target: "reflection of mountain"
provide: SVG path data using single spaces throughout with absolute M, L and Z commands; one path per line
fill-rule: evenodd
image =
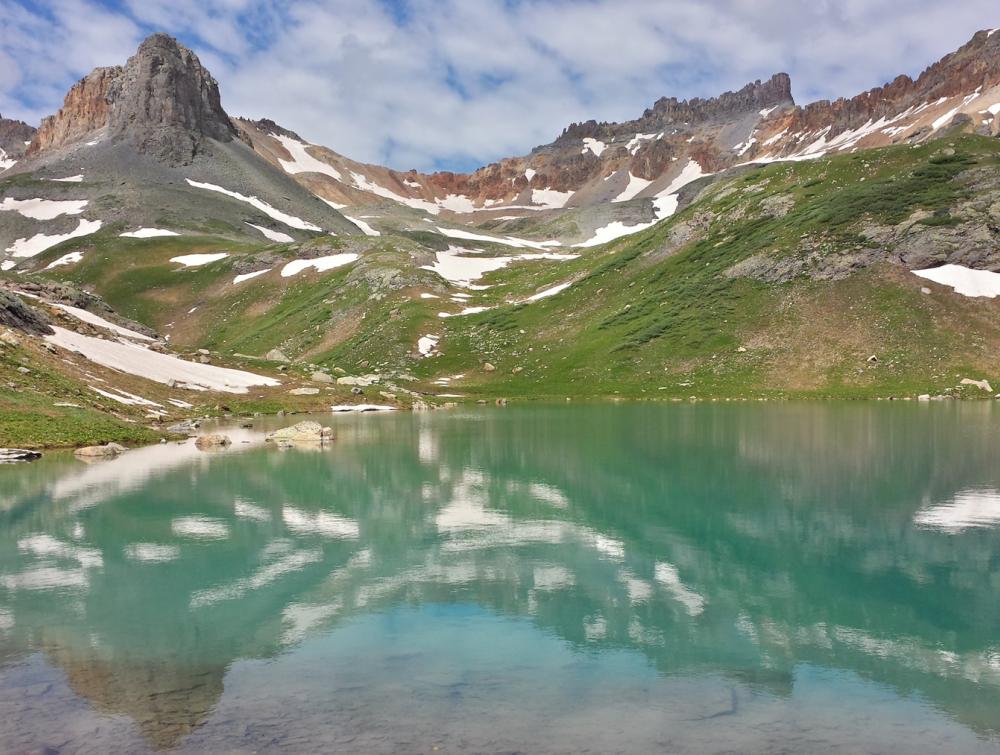
M 999 733 L 994 714 L 1000 703 L 1000 612 L 996 599 L 997 530 L 983 527 L 947 533 L 927 527 L 925 511 L 972 489 L 1000 488 L 992 407 L 868 407 L 717 407 L 593 407 L 348 420 L 330 452 L 302 453 L 261 449 L 166 465 L 157 471 L 130 469 L 131 487 L 117 480 L 74 486 L 64 478 L 31 495 L 33 506 L 14 499 L 0 534 L 0 591 L 5 645 L 23 654 L 40 649 L 98 709 L 130 715 L 156 747 L 169 747 L 205 720 L 221 694 L 226 669 L 235 659 L 271 657 L 354 616 L 400 605 L 471 602 L 503 614 L 523 616 L 581 648 L 639 650 L 664 674 L 718 673 L 778 696 L 790 694 L 799 663 L 852 671 L 908 694 L 916 691 L 979 733 Z

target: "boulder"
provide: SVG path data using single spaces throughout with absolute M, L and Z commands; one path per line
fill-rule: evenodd
M 967 378 L 962 379 L 960 384 L 964 386 L 974 386 L 986 392 L 993 393 L 993 390 L 990 384 L 987 380 L 975 380 Z
M 167 427 L 167 431 L 171 433 L 178 434 L 194 435 L 200 426 L 200 422 L 196 420 L 185 420 L 185 421 L 174 424 Z
M 487 372 L 493 372 L 497 369 L 496 366 L 491 363 L 488 362 L 483 365 L 483 370 Z
M 324 442 L 333 439 L 333 429 L 325 427 L 314 421 L 303 421 L 291 426 L 275 431 L 266 436 L 266 441 L 278 443 L 287 442 Z
M 90 458 L 100 458 L 115 457 L 127 451 L 127 448 L 117 443 L 107 443 L 109 444 L 98 446 L 92 446 L 79 448 L 74 451 L 74 454 L 79 457 Z
M 366 387 L 381 382 L 381 376 L 376 374 L 371 374 L 362 376 L 346 376 L 337 378 L 337 385 Z
M 312 382 L 323 383 L 327 383 L 331 384 L 335 382 L 333 377 L 326 373 L 321 371 L 316 371 L 311 374 L 310 378 Z
M 231 439 L 226 435 L 218 433 L 213 433 L 199 436 L 195 442 L 196 447 L 200 449 L 213 448 L 221 448 L 231 445 Z
M 320 393 L 319 388 L 305 387 L 289 390 L 290 395 L 301 396 L 307 396 L 316 395 Z
M 286 363 L 291 361 L 282 351 L 276 349 L 272 349 L 263 356 L 266 360 Z

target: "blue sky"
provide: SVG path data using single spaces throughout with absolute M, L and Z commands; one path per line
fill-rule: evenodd
M 427 0 L 0 0 L 0 113 L 35 123 L 58 108 L 68 87 L 95 66 L 121 64 L 150 31 L 167 31 L 195 50 L 220 82 L 224 105 L 231 114 L 271 118 L 305 137 L 356 159 L 399 168 L 466 170 L 552 140 L 569 122 L 589 119 L 622 120 L 636 117 L 659 96 L 711 96 L 781 70 L 790 73 L 797 102 L 855 94 L 902 73 L 914 74 L 969 39 L 979 29 L 1000 26 L 995 0 L 891 0 Z

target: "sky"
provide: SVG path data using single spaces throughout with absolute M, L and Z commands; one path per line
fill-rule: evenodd
M 525 0 L 0 0 L 0 114 L 33 123 L 58 109 L 69 86 L 96 66 L 122 64 L 149 32 L 166 30 L 194 50 L 220 83 L 224 108 L 232 115 L 270 118 L 307 139 L 353 158 L 405 170 L 469 170 L 502 157 L 523 154 L 554 139 L 568 123 L 590 119 L 618 121 L 636 118 L 660 96 L 710 97 L 780 71 L 789 72 L 797 103 L 853 95 L 905 73 L 913 75 L 968 40 L 976 30 L 1000 26 L 996 0 Z

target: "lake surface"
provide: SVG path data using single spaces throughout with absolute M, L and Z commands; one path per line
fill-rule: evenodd
M 323 416 L 339 435 L 330 448 L 274 449 L 261 444 L 261 432 L 302 418 L 256 420 L 254 430 L 230 430 L 235 446 L 221 453 L 201 453 L 189 442 L 132 451 L 118 460 L 88 465 L 57 452 L 34 464 L 0 469 L 0 750 L 109 753 L 173 750 L 200 752 L 996 752 L 1000 751 L 1000 405 L 956 402 L 945 404 L 813 404 L 519 407 L 383 416 Z

